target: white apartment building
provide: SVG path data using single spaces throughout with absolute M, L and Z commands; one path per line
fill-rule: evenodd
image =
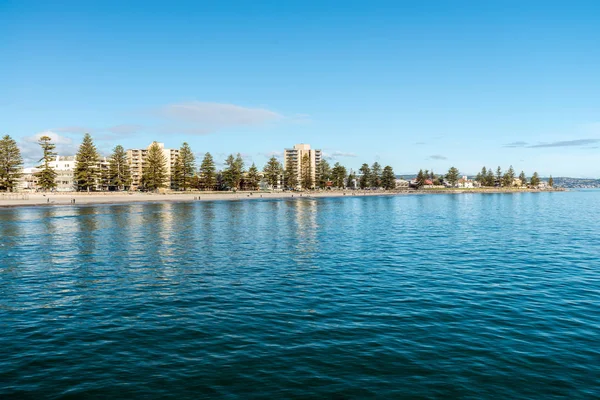
M 313 182 L 316 182 L 317 175 L 316 174 L 317 169 L 322 159 L 322 150 L 311 149 L 310 144 L 296 144 L 293 148 L 284 150 L 284 170 L 287 170 L 289 164 L 291 163 L 296 171 L 298 179 L 298 187 L 300 187 L 301 177 L 301 162 L 305 155 L 308 155 Z
M 152 142 L 146 149 L 127 149 L 127 158 L 130 166 L 132 182 L 131 183 L 131 190 L 137 190 L 141 184 L 143 169 L 147 157 L 148 149 L 152 146 Z M 170 182 L 171 172 L 175 169 L 175 164 L 179 154 L 179 149 L 166 149 L 164 143 L 157 143 L 161 149 L 166 160 L 167 175 Z
M 76 183 L 74 175 L 76 164 L 76 156 L 57 156 L 53 161 L 49 163 L 50 167 L 54 169 L 57 174 L 55 182 L 56 182 L 56 186 L 55 191 L 62 192 L 76 191 Z M 38 190 L 36 173 L 40 171 L 40 169 L 36 167 L 23 169 L 23 174 L 20 180 L 18 188 L 21 190 L 33 191 Z M 105 157 L 100 157 L 98 167 L 102 173 L 102 171 L 107 171 L 109 163 Z M 96 190 L 103 190 L 104 188 L 99 181 Z

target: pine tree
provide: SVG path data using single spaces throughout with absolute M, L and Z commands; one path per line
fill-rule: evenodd
M 200 175 L 200 184 L 203 190 L 214 190 L 217 182 L 216 177 L 216 170 L 214 161 L 212 156 L 208 151 L 205 155 L 200 167 L 199 173 Z
M 539 176 L 537 172 L 536 173 L 535 171 L 530 180 L 530 185 L 535 188 L 536 187 L 540 184 L 540 180 Z
M 486 182 L 485 186 L 492 187 L 496 186 L 495 185 L 495 179 L 494 174 L 492 168 L 487 169 L 487 173 L 485 181 Z
M 35 174 L 38 179 L 38 185 L 43 191 L 53 189 L 57 186 L 56 181 L 57 174 L 53 167 L 50 164 L 56 156 L 55 150 L 55 144 L 51 143 L 52 139 L 48 136 L 41 136 L 37 143 L 42 147 L 43 155 L 39 162 L 43 163 L 36 168 L 41 169 Z
M 356 175 L 351 169 L 350 172 L 347 177 L 346 180 L 345 186 L 348 188 L 353 188 L 354 190 L 355 186 Z M 341 167 L 343 168 L 343 175 L 345 175 L 345 167 Z
M 495 176 L 496 181 L 500 184 L 502 181 L 502 176 L 503 176 L 501 167 L 499 165 L 496 171 L 496 178 Z
M 314 187 L 314 183 L 312 173 L 312 169 L 309 155 L 305 154 L 302 158 L 301 163 L 301 187 L 304 189 L 311 189 Z
M 482 186 L 486 186 L 485 182 L 487 173 L 486 167 L 484 166 L 481 171 L 476 175 L 475 180 L 481 184 Z
M 99 166 L 100 170 L 98 183 L 100 190 L 109 190 L 110 185 L 109 172 L 108 166 L 100 164 L 99 162 Z
M 153 142 L 148 150 L 146 159 L 143 167 L 142 180 L 142 185 L 146 190 L 153 191 L 166 187 L 168 178 L 166 162 L 166 158 L 161 147 L 159 146 L 157 142 Z
M 454 187 L 457 183 L 459 179 L 459 171 L 456 167 L 451 167 L 446 175 L 446 178 L 450 185 Z
M 512 187 L 514 182 L 515 174 L 512 164 L 504 175 L 502 179 L 503 186 L 508 187 Z
M 231 190 L 236 190 L 235 181 L 235 157 L 231 153 L 225 161 L 226 168 L 223 172 L 223 178 L 225 185 Z
M 371 167 L 370 176 L 369 175 L 370 181 L 369 186 L 376 188 L 378 188 L 382 185 L 381 181 L 381 177 L 382 171 L 381 166 L 378 162 L 374 162 Z
M 346 181 L 347 175 L 347 171 L 345 167 L 343 166 L 338 162 L 337 161 L 332 169 L 332 176 L 333 186 L 340 189 L 345 187 L 343 186 L 348 186 Z
M 11 191 L 15 191 L 18 179 L 22 176 L 22 172 L 23 160 L 15 140 L 8 135 L 5 135 L 0 141 L 0 190 Z
M 392 190 L 396 188 L 396 179 L 395 175 L 391 166 L 388 166 L 384 167 L 381 179 L 381 187 L 382 185 L 385 190 Z
M 248 185 L 251 190 L 259 190 L 260 176 L 258 169 L 254 163 L 253 163 L 249 169 L 248 170 L 247 177 L 247 181 Z
M 183 179 L 183 169 L 182 162 L 181 158 L 177 157 L 171 170 L 171 177 L 170 175 L 171 180 L 170 185 L 172 190 L 180 190 L 180 184 L 182 183 Z
M 367 188 L 371 182 L 371 171 L 368 165 L 369 164 L 364 163 L 359 170 L 361 174 L 361 176 L 359 180 L 359 185 L 360 189 L 364 189 L 363 190 Z
M 76 163 L 74 171 L 74 177 L 76 184 L 77 191 L 88 191 L 95 189 L 97 184 L 97 181 L 100 177 L 100 172 L 98 168 L 99 158 L 97 150 L 89 133 L 86 133 L 80 146 L 76 158 Z
M 230 189 L 235 191 L 240 188 L 240 183 L 241 183 L 244 170 L 244 162 L 239 152 L 235 158 L 231 153 L 228 157 L 225 162 L 227 166 L 226 170 L 223 173 L 225 182 Z
M 286 188 L 291 189 L 296 189 L 298 185 L 298 179 L 297 166 L 296 161 L 289 159 L 286 162 L 284 175 L 284 179 Z
M 179 150 L 179 154 L 176 161 L 175 185 L 177 190 L 181 190 L 186 191 L 191 185 L 191 181 L 195 174 L 195 157 L 188 143 L 184 142 Z
M 420 169 L 416 177 L 416 185 L 417 189 L 418 189 L 425 185 L 425 182 L 427 178 L 422 169 Z
M 549 187 L 553 187 L 554 185 L 554 181 L 551 175 L 548 180 L 548 185 Z
M 223 171 L 217 171 L 215 177 L 216 185 L 215 189 L 219 191 L 228 190 L 229 188 L 227 185 L 225 178 L 225 175 Z
M 118 191 L 124 190 L 131 185 L 131 173 L 125 150 L 121 145 L 117 145 L 113 150 L 113 152 L 109 159 L 108 178 L 108 188 L 114 188 Z
M 525 174 L 524 171 L 521 171 L 521 172 L 518 177 L 518 178 L 521 182 L 521 186 L 525 186 L 527 183 L 527 179 Z
M 331 176 L 332 172 L 328 162 L 323 159 L 319 164 L 317 168 L 317 185 L 320 189 L 324 189 L 327 187 L 327 183 L 331 180 Z
M 263 171 L 265 179 L 268 185 L 270 185 L 273 190 L 278 187 L 281 174 L 283 173 L 281 164 L 274 155 L 272 156 L 264 167 Z

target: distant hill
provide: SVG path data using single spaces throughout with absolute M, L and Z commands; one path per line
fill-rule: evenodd
M 556 177 L 553 178 L 555 187 L 570 188 L 600 188 L 600 179 L 588 179 L 578 178 L 560 177 Z

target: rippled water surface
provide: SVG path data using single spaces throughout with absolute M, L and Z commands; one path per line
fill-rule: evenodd
M 592 398 L 600 394 L 600 191 L 503 195 L 440 195 L 389 197 L 311 199 L 0 209 L 0 398 L 118 397 L 171 398 L 225 397 L 230 398 L 400 398 L 404 397 L 521 398 Z

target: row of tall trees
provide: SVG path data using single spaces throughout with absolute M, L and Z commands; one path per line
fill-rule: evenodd
M 515 177 L 519 180 L 521 186 L 538 186 L 541 181 L 537 172 L 534 172 L 528 183 L 528 180 L 524 171 L 521 171 L 517 177 L 512 165 L 504 172 L 500 166 L 498 166 L 495 171 L 491 168 L 488 169 L 484 166 L 480 172 L 476 175 L 475 180 L 482 184 L 480 185 L 490 187 L 495 186 L 512 187 L 519 182 L 515 183 Z M 553 180 L 551 176 L 548 181 L 549 186 L 553 186 Z
M 370 168 L 368 164 L 364 163 L 359 170 L 360 176 L 358 184 L 361 189 L 365 189 L 369 187 L 374 188 L 378 188 L 382 187 L 387 190 L 395 189 L 396 185 L 396 178 L 391 166 L 387 166 L 382 169 L 381 165 L 377 162 L 374 162 Z
M 485 187 L 492 187 L 496 186 L 511 187 L 519 182 L 515 180 L 516 176 L 513 166 L 510 166 L 508 170 L 504 171 L 499 166 L 495 171 L 490 168 L 483 167 L 481 171 L 476 175 L 475 180 Z M 451 186 L 456 186 L 460 178 L 460 173 L 458 169 L 452 166 L 445 175 L 438 176 L 432 171 L 424 170 L 420 170 L 415 180 L 417 187 L 422 187 L 429 181 L 434 185 L 441 185 L 447 183 Z M 529 186 L 538 186 L 541 181 L 537 172 L 534 173 L 529 182 Z M 522 170 L 518 178 L 521 185 L 524 186 L 528 185 L 525 173 Z M 549 186 L 553 186 L 553 180 L 551 176 L 548 181 Z
M 142 173 L 141 186 L 146 190 L 152 191 L 169 186 L 177 190 L 186 190 L 193 188 L 205 190 L 238 189 L 244 188 L 254 190 L 258 189 L 261 179 L 260 172 L 254 163 L 246 170 L 241 154 L 227 156 L 224 171 L 217 171 L 213 156 L 207 151 L 198 170 L 196 170 L 195 156 L 187 142 L 182 144 L 172 170 L 170 183 L 166 156 L 161 147 L 155 142 L 149 147 Z M 336 188 L 353 187 L 356 181 L 356 174 L 336 161 L 332 168 L 326 160 L 321 160 L 315 172 L 307 154 L 300 160 L 287 162 L 285 170 L 275 156 L 269 159 L 262 172 L 264 181 L 272 187 L 283 185 L 289 188 L 301 187 L 305 189 L 332 187 Z M 132 178 L 126 152 L 121 145 L 116 146 L 109 158 L 108 168 L 101 168 L 99 154 L 90 134 L 86 133 L 77 152 L 74 175 L 76 189 L 80 191 L 91 191 L 101 187 L 111 190 L 124 190 L 131 185 Z M 14 191 L 21 174 L 23 160 L 16 142 L 10 136 L 6 135 L 0 139 L 0 190 Z M 38 140 L 42 153 L 36 174 L 39 188 L 50 190 L 56 187 L 57 174 L 51 164 L 56 158 L 55 145 L 49 136 L 42 136 Z M 363 164 L 359 170 L 360 176 L 357 183 L 361 189 L 374 188 L 394 189 L 396 184 L 393 170 L 390 165 L 383 168 L 376 162 L 371 165 Z M 504 172 L 499 166 L 496 170 L 484 167 L 474 178 L 484 186 L 514 186 L 516 174 L 512 166 Z M 457 168 L 451 167 L 446 174 L 438 176 L 432 171 L 420 170 L 416 178 L 417 186 L 424 186 L 428 180 L 435 185 L 447 183 L 453 186 L 457 184 L 460 174 Z M 529 185 L 536 186 L 541 182 L 536 171 L 529 180 Z M 523 185 L 527 184 L 526 174 L 522 170 L 518 177 Z M 548 182 L 551 187 L 554 181 L 551 176 Z

